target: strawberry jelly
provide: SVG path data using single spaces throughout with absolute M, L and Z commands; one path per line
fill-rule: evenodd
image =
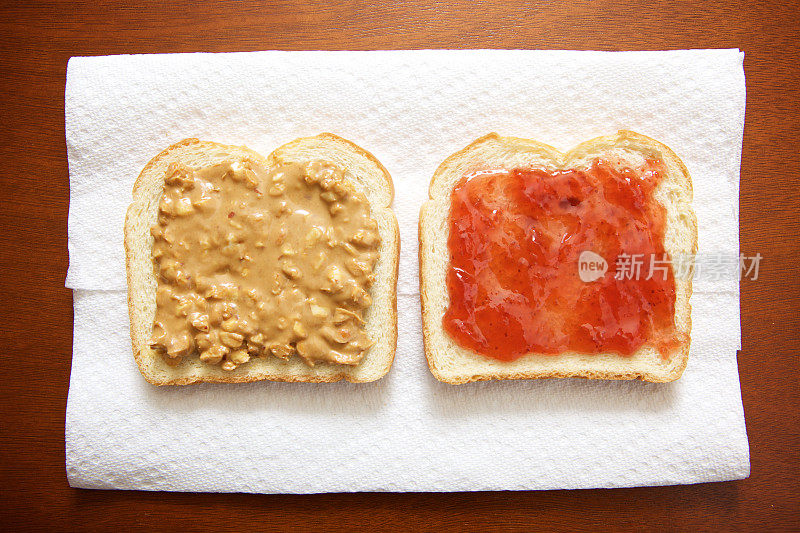
M 556 354 L 568 351 L 587 353 L 613 352 L 628 357 L 645 344 L 654 345 L 664 356 L 679 343 L 674 323 L 675 280 L 664 249 L 665 209 L 652 195 L 661 178 L 661 162 L 649 159 L 641 169 L 618 168 L 599 158 L 588 169 L 572 170 L 517 169 L 509 171 L 483 171 L 464 177 L 452 192 L 448 243 L 450 262 L 447 279 L 450 302 L 443 318 L 443 327 L 459 345 L 498 360 L 511 361 L 527 353 Z M 608 271 L 596 281 L 582 282 L 577 263 L 582 252 L 589 250 L 607 260 Z M 626 273 L 617 271 L 617 259 L 623 254 L 642 260 L 638 277 L 633 268 Z

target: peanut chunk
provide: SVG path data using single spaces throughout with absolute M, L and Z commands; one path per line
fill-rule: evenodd
M 219 345 L 215 345 L 200 353 L 200 359 L 204 362 L 210 364 L 217 364 L 221 361 L 224 356 L 228 351 L 225 347 Z
M 226 331 L 222 331 L 219 335 L 221 342 L 226 346 L 230 348 L 238 348 L 242 343 L 245 337 L 241 334 Z

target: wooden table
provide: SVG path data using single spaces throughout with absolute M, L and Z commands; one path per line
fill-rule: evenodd
M 0 421 L 0 529 L 117 530 L 152 527 L 227 530 L 315 528 L 350 530 L 356 527 L 433 530 L 466 528 L 595 530 L 602 529 L 800 529 L 800 431 L 799 420 L 800 276 L 798 244 L 800 205 L 800 9 L 783 3 L 749 2 L 738 6 L 726 1 L 672 3 L 655 0 L 639 11 L 626 1 L 572 2 L 512 7 L 508 2 L 433 2 L 429 5 L 392 1 L 352 1 L 335 8 L 315 1 L 251 3 L 223 2 L 211 8 L 194 0 L 140 7 L 96 1 L 0 7 L 0 159 L 3 163 L 0 192 L 0 344 L 3 354 Z M 435 494 L 225 495 L 75 490 L 67 485 L 64 462 L 64 421 L 71 359 L 72 297 L 63 284 L 67 266 L 68 173 L 64 135 L 64 85 L 69 56 L 131 53 L 319 49 L 459 48 L 463 47 L 612 50 L 737 47 L 744 50 L 748 93 L 741 177 L 741 251 L 764 256 L 758 281 L 742 282 L 743 347 L 738 360 L 752 459 L 752 477 L 743 481 L 685 486 L 607 490 Z

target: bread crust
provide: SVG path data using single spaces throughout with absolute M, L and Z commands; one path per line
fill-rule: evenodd
M 145 379 L 153 385 L 185 385 L 204 382 L 229 383 L 243 383 L 266 380 L 270 381 L 323 383 L 344 380 L 355 383 L 369 382 L 382 378 L 389 370 L 395 357 L 397 338 L 397 301 L 396 288 L 399 260 L 399 228 L 391 207 L 394 191 L 391 175 L 372 154 L 352 142 L 331 133 L 322 133 L 314 137 L 300 138 L 280 146 L 265 158 L 251 149 L 190 138 L 174 143 L 149 161 L 137 178 L 133 187 L 133 200 L 126 213 L 124 239 L 132 349 L 137 366 Z M 146 343 L 152 331 L 153 313 L 147 310 L 155 310 L 155 275 L 151 256 L 152 244 L 147 217 L 155 218 L 166 166 L 173 161 L 194 166 L 203 166 L 232 157 L 248 157 L 269 167 L 285 162 L 323 159 L 341 165 L 360 189 L 366 194 L 379 225 L 382 241 L 377 271 L 378 279 L 372 290 L 373 296 L 379 291 L 365 318 L 366 326 L 379 333 L 380 341 L 368 351 L 361 364 L 354 367 L 322 363 L 310 368 L 295 357 L 287 363 L 273 357 L 256 358 L 232 371 L 185 358 L 177 367 L 171 367 Z M 200 164 L 190 164 L 199 157 Z M 369 371 L 360 372 L 368 365 Z
M 676 280 L 676 326 L 686 334 L 687 341 L 670 355 L 668 364 L 653 370 L 644 366 L 637 367 L 636 358 L 649 347 L 644 347 L 631 357 L 629 368 L 598 369 L 598 358 L 625 360 L 612 354 L 577 354 L 573 352 L 558 355 L 528 354 L 511 363 L 499 362 L 457 345 L 444 331 L 441 320 L 447 305 L 442 305 L 442 294 L 433 295 L 432 274 L 438 274 L 449 265 L 449 258 L 437 264 L 433 251 L 434 231 L 430 229 L 435 219 L 446 243 L 448 231 L 446 224 L 450 192 L 459 180 L 469 172 L 484 169 L 503 169 L 541 167 L 556 169 L 576 168 L 600 153 L 637 152 L 643 155 L 655 155 L 665 162 L 670 175 L 662 182 L 669 182 L 671 193 L 678 193 L 678 206 L 664 205 L 669 209 L 676 208 L 684 238 L 679 247 L 670 246 L 667 251 L 695 254 L 697 250 L 697 222 L 691 203 L 693 193 L 690 175 L 685 165 L 669 147 L 656 140 L 629 130 L 621 130 L 615 135 L 599 137 L 582 143 L 565 153 L 543 143 L 517 137 L 502 137 L 495 133 L 485 135 L 449 157 L 437 169 L 429 185 L 429 200 L 421 207 L 419 223 L 419 274 L 424 350 L 430 370 L 439 381 L 452 384 L 498 379 L 504 380 L 578 377 L 590 379 L 629 380 L 636 379 L 652 382 L 669 382 L 680 378 L 687 365 L 691 341 L 691 280 Z M 460 363 L 471 368 L 470 372 L 460 372 L 449 367 Z M 441 218 L 442 202 L 447 203 L 444 224 Z M 558 360 L 569 359 L 569 364 L 558 365 Z M 436 250 L 441 254 L 447 251 L 440 246 Z M 671 203 L 658 198 L 662 205 Z M 445 287 L 444 298 L 449 298 Z M 436 282 L 441 284 L 441 275 Z

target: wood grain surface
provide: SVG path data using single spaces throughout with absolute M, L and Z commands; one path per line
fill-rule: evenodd
M 800 528 L 800 426 L 799 421 L 800 289 L 798 204 L 800 200 L 800 10 L 792 3 L 670 2 L 586 1 L 529 3 L 452 1 L 448 2 L 350 1 L 334 7 L 316 1 L 209 4 L 187 1 L 139 6 L 98 1 L 4 3 L 0 9 L 0 246 L 0 344 L 4 363 L 0 368 L 0 530 L 113 530 L 146 529 L 217 530 L 308 529 L 477 530 L 787 530 Z M 743 346 L 738 362 L 752 459 L 752 476 L 744 481 L 686 486 L 606 490 L 434 494 L 226 495 L 75 490 L 67 485 L 64 462 L 64 423 L 72 344 L 72 295 L 63 285 L 67 266 L 68 173 L 64 133 L 64 89 L 67 60 L 70 56 L 169 52 L 328 49 L 482 48 L 643 50 L 736 47 L 744 50 L 748 95 L 741 177 L 741 249 L 764 255 L 759 281 L 742 283 Z

